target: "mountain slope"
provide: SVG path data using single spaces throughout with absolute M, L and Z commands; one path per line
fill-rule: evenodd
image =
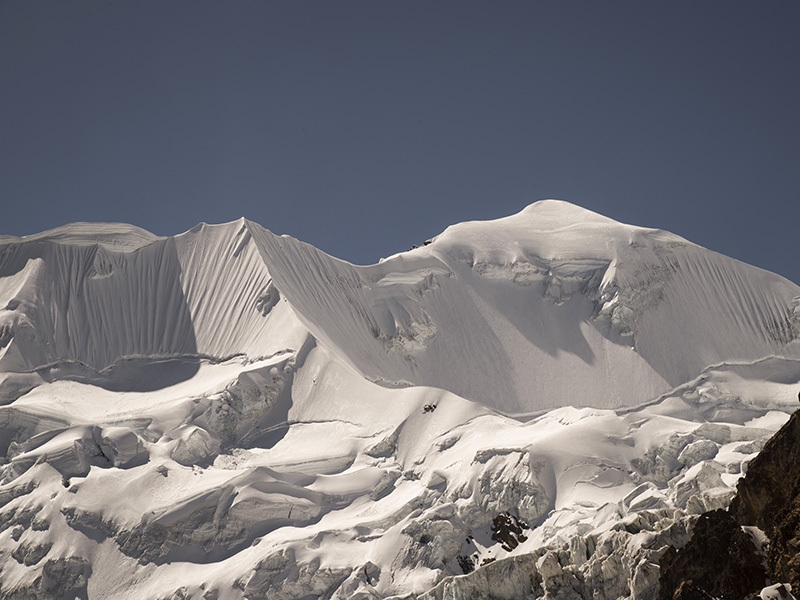
M 656 396 L 698 375 L 706 366 L 727 361 L 747 361 L 770 355 L 799 357 L 800 288 L 784 279 L 698 247 L 671 234 L 623 225 L 563 202 L 545 200 L 503 220 L 452 226 L 431 244 L 368 267 L 355 267 L 285 236 L 278 237 L 249 221 L 201 227 L 171 239 L 142 240 L 138 230 L 129 234 L 139 246 L 116 251 L 92 241 L 104 227 L 87 225 L 2 246 L 2 323 L 13 336 L 0 361 L 4 370 L 23 371 L 62 361 L 76 361 L 100 371 L 122 357 L 160 355 L 265 356 L 279 350 L 284 317 L 268 314 L 283 296 L 310 332 L 365 376 L 389 386 L 428 385 L 443 388 L 507 413 L 527 413 L 564 404 L 601 407 L 628 406 Z
M 277 238 L 251 224 L 254 237 L 277 286 L 312 333 L 370 379 L 389 385 L 428 385 L 440 387 L 507 413 L 526 413 L 565 404 L 600 407 L 628 406 L 658 395 L 698 375 L 705 367 L 726 361 L 747 361 L 770 355 L 799 357 L 800 288 L 784 279 L 698 247 L 669 233 L 622 225 L 564 202 L 546 201 L 532 205 L 517 215 L 491 222 L 467 223 L 451 227 L 427 246 L 392 257 L 376 265 L 355 268 L 288 237 Z
M 564 202 L 544 200 L 502 220 L 454 225 L 428 244 L 369 266 L 355 266 L 245 220 L 223 225 L 202 225 L 174 238 L 160 238 L 124 225 L 77 224 L 28 238 L 0 238 L 0 592 L 2 598 L 279 598 L 496 597 L 653 598 L 663 550 L 687 542 L 697 514 L 726 506 L 746 465 L 794 409 L 800 377 L 800 287 L 774 275 L 719 255 L 666 232 L 624 225 Z

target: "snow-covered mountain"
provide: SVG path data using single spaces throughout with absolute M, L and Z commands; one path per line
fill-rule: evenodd
M 166 239 L 125 224 L 75 224 L 26 238 L 0 237 L 0 498 L 0 593 L 2 597 L 175 598 L 556 598 L 652 598 L 658 587 L 658 560 L 668 544 L 685 543 L 698 513 L 727 504 L 746 464 L 795 409 L 800 370 L 800 287 L 776 275 L 716 254 L 667 232 L 627 226 L 564 202 L 543 200 L 504 220 L 456 224 L 424 245 L 369 266 L 355 266 L 246 220 L 195 229 Z

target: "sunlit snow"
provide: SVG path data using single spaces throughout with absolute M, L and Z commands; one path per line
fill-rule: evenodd
M 129 225 L 75 224 L 26 238 L 0 237 L 0 474 L 0 593 L 100 598 L 314 598 L 463 597 L 534 598 L 577 584 L 611 598 L 645 598 L 657 588 L 659 550 L 688 538 L 692 515 L 726 505 L 749 461 L 797 407 L 800 376 L 800 287 L 775 275 L 715 253 L 667 232 L 624 225 L 564 202 L 548 200 L 501 220 L 457 224 L 420 247 L 365 267 L 348 264 L 288 236 L 277 236 L 251 221 L 199 226 L 174 238 L 159 238 Z

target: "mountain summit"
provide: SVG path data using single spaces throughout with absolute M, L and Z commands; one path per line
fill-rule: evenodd
M 565 202 L 546 199 L 504 219 L 456 224 L 422 246 L 367 266 L 352 265 L 245 219 L 221 225 L 202 225 L 168 239 L 125 224 L 73 224 L 26 238 L 0 237 L 0 589 L 3 598 L 356 598 L 555 597 L 567 588 L 584 597 L 649 598 L 656 593 L 661 550 L 687 542 L 698 513 L 726 506 L 747 463 L 795 408 L 800 371 L 800 286 L 703 248 L 668 232 L 625 225 Z

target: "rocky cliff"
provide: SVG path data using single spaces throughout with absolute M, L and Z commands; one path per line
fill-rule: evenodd
M 772 584 L 790 584 L 792 590 L 800 591 L 800 411 L 796 411 L 789 420 L 765 445 L 762 451 L 749 463 L 746 475 L 738 482 L 736 494 L 727 511 L 717 510 L 704 513 L 696 523 L 691 541 L 681 550 L 671 548 L 662 556 L 659 600 L 687 600 L 695 598 L 719 598 L 723 600 L 737 600 L 756 597 L 765 586 Z

